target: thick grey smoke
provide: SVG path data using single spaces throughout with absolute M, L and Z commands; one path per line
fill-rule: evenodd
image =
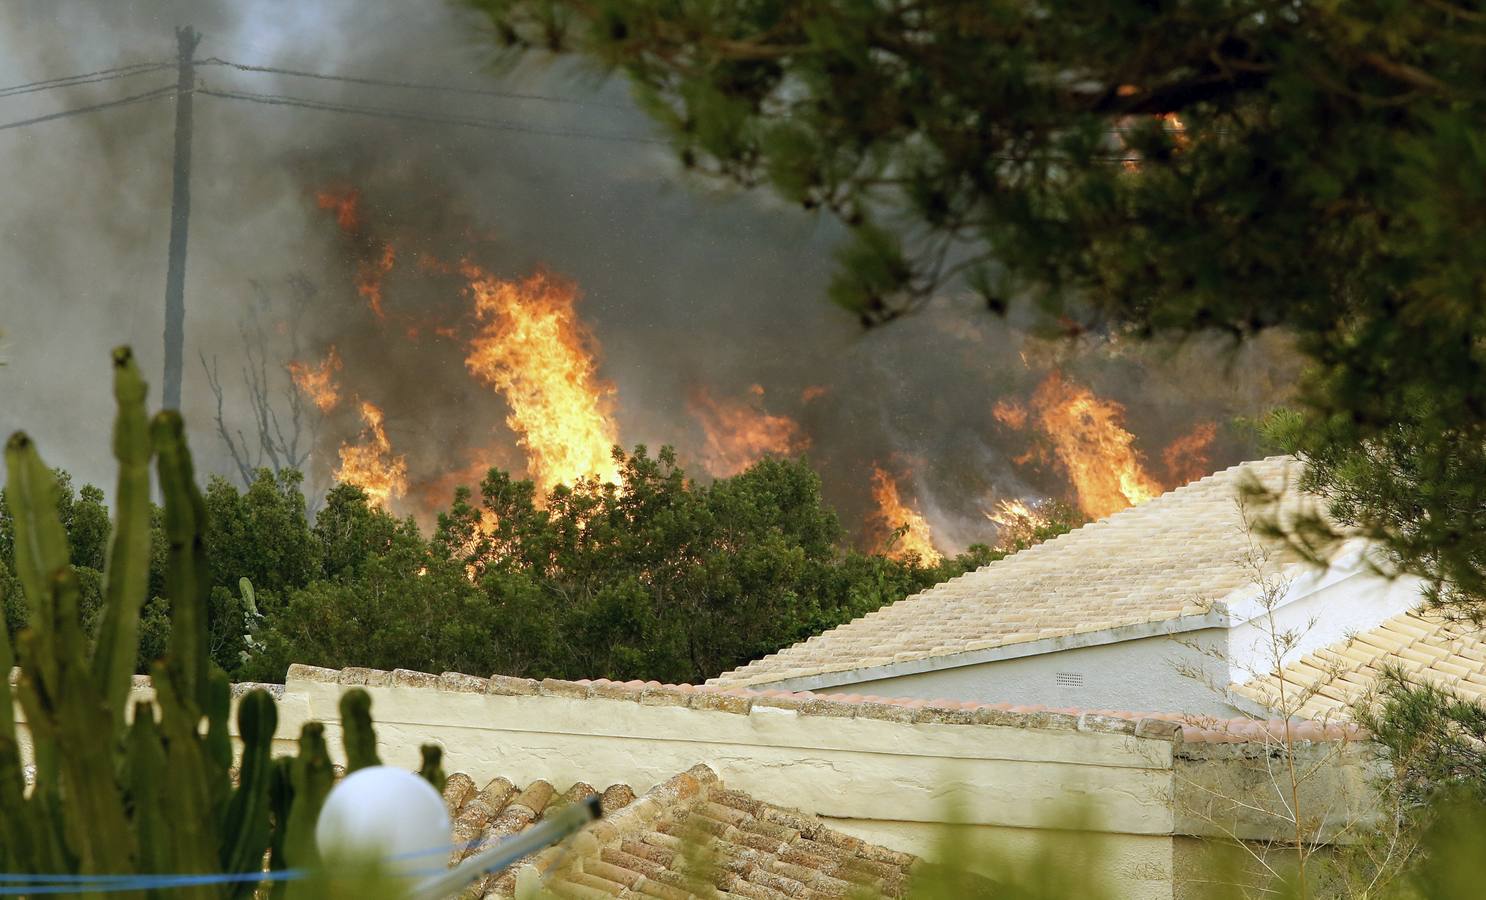
M 856 526 L 870 507 L 867 484 L 874 462 L 898 472 L 948 550 L 994 537 L 981 511 L 995 498 L 1067 495 L 1067 482 L 1054 465 L 1016 462 L 1028 440 L 995 421 L 991 406 L 1002 397 L 1025 400 L 1050 365 L 1030 352 L 1024 331 L 950 295 L 919 316 L 867 334 L 822 299 L 838 234 L 833 224 L 756 195 L 738 195 L 685 181 L 663 146 L 398 121 L 197 96 L 187 300 L 185 410 L 202 468 L 231 476 L 235 470 L 215 431 L 216 404 L 197 355 L 215 360 L 223 379 L 225 419 L 251 438 L 256 432 L 242 379 L 244 326 L 262 328 L 277 390 L 291 354 L 312 360 L 334 343 L 345 361 L 344 388 L 386 409 L 388 435 L 424 489 L 477 460 L 522 469 L 500 398 L 465 373 L 463 343 L 433 329 L 469 324 L 458 280 L 418 269 L 419 254 L 449 262 L 467 255 L 506 278 L 544 268 L 581 286 L 580 313 L 602 346 L 602 374 L 616 385 L 622 442 L 676 445 L 695 471 L 703 434 L 686 405 L 696 384 L 725 399 L 763 385 L 767 410 L 800 420 L 832 503 Z M 4 294 L 0 296 L 0 431 L 24 427 L 36 434 L 51 461 L 101 485 L 109 481 L 107 348 L 130 342 L 156 385 L 159 381 L 173 108 L 168 97 L 0 133 L 7 176 L 0 185 Z M 451 5 L 378 0 L 96 0 L 90 3 L 13 0 L 0 8 L 0 86 L 172 57 L 176 24 L 203 31 L 198 57 L 392 79 L 468 85 L 581 99 L 573 104 L 410 92 L 203 66 L 199 82 L 209 88 L 508 121 L 531 128 L 638 136 L 651 133 L 619 82 L 603 82 L 571 65 L 527 65 L 497 78 L 479 25 Z M 1197 421 L 1254 414 L 1283 393 L 1294 363 L 1270 344 L 1222 357 L 1208 344 L 1160 353 L 1106 342 L 1058 362 L 1069 374 L 1128 407 L 1128 425 L 1150 456 Z M 0 99 L 0 123 L 126 96 L 173 82 L 173 70 Z M 384 285 L 387 322 L 377 322 L 353 286 L 357 267 L 387 239 L 399 256 Z M 337 446 L 360 426 L 349 403 L 320 423 L 311 481 L 325 484 Z M 347 236 L 314 200 L 317 189 L 361 191 L 361 235 Z M 1241 437 L 1221 432 L 1212 465 L 1229 464 L 1252 450 Z

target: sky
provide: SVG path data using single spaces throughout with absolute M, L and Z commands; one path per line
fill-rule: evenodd
M 453 4 L 363 0 L 96 0 L 64 3 L 10 0 L 0 6 L 0 87 L 173 58 L 177 24 L 203 32 L 197 58 L 538 95 L 565 102 L 404 90 L 201 66 L 201 87 L 504 122 L 513 127 L 469 128 L 196 96 L 183 408 L 200 470 L 234 477 L 206 367 L 217 367 L 226 432 L 254 433 L 242 335 L 262 333 L 263 370 L 286 417 L 287 361 L 317 359 L 333 343 L 345 362 L 345 391 L 385 409 L 388 438 L 423 485 L 478 461 L 521 471 L 525 461 L 500 396 L 468 376 L 461 337 L 438 337 L 425 327 L 416 341 L 370 316 L 354 280 L 371 247 L 395 241 L 400 261 L 384 282 L 389 322 L 435 322 L 467 316 L 468 299 L 454 281 L 416 270 L 413 253 L 448 262 L 468 257 L 509 280 L 543 270 L 574 284 L 601 378 L 611 384 L 621 443 L 676 446 L 688 468 L 701 476 L 705 436 L 691 406 L 698 389 L 797 421 L 830 502 L 856 530 L 868 519 L 872 467 L 891 470 L 948 551 L 994 536 L 983 512 L 999 499 L 1068 496 L 1069 478 L 1053 458 L 1027 459 L 1028 439 L 993 416 L 997 400 L 1026 401 L 1054 368 L 1126 408 L 1126 424 L 1154 468 L 1162 447 L 1205 420 L 1222 425 L 1210 464 L 1235 464 L 1255 446 L 1228 422 L 1263 412 L 1293 381 L 1294 358 L 1273 342 L 1231 350 L 1211 341 L 1151 349 L 1109 340 L 1055 348 L 1031 338 L 1024 319 L 998 320 L 951 286 L 920 315 L 867 332 L 823 298 L 841 231 L 832 220 L 684 175 L 654 133 L 622 82 L 567 61 L 533 60 L 502 68 L 479 21 Z M 159 397 L 174 101 L 167 97 L 0 132 L 0 151 L 11 176 L 0 181 L 0 331 L 0 431 L 29 430 L 50 462 L 104 487 L 110 482 L 108 348 L 129 343 Z M 0 124 L 133 95 L 174 82 L 173 69 L 62 89 L 0 94 Z M 350 405 L 304 425 L 312 487 L 328 484 L 339 444 L 355 438 L 362 423 Z M 349 237 L 315 201 L 317 190 L 359 190 L 362 234 Z

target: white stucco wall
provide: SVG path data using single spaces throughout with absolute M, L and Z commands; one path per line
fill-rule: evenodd
M 500 775 L 521 784 L 542 778 L 560 787 L 582 780 L 601 788 L 622 781 L 640 792 L 700 762 L 714 768 L 725 784 L 770 802 L 817 814 L 839 829 L 890 847 L 932 856 L 950 820 L 967 824 L 974 857 L 993 874 L 1037 858 L 1086 868 L 1120 900 L 1172 900 L 1183 879 L 1180 836 L 1224 834 L 1234 826 L 1191 814 L 1191 800 L 1207 803 L 1214 785 L 1243 791 L 1245 803 L 1233 813 L 1247 816 L 1266 755 L 1236 752 L 1233 744 L 1184 744 L 1172 723 L 1079 716 L 866 705 L 784 697 L 697 696 L 672 689 L 586 686 L 582 684 L 348 670 L 337 672 L 296 667 L 280 694 L 276 749 L 288 753 L 305 721 L 322 720 L 333 756 L 341 760 L 340 696 L 358 686 L 370 693 L 380 753 L 387 763 L 415 769 L 421 744 L 434 741 L 444 748 L 446 770 L 467 772 L 478 783 Z M 1309 787 L 1319 797 L 1336 797 L 1338 784 L 1361 785 L 1359 764 L 1348 750 L 1329 762 Z M 1284 829 L 1262 815 L 1239 829 L 1246 836 L 1284 838 Z M 1358 807 L 1326 812 L 1356 818 L 1367 811 Z M 1066 830 L 1073 813 L 1080 817 L 1083 832 Z
M 941 698 L 970 701 L 1094 709 L 1179 712 L 1230 717 L 1236 712 L 1222 691 L 1228 671 L 1218 656 L 1226 649 L 1227 630 L 1208 628 L 1179 634 L 1142 638 L 967 666 L 814 689 L 819 693 L 854 693 L 896 697 Z
M 1253 598 L 1229 600 L 1232 618 L 1241 621 L 1230 629 L 1228 638 L 1229 682 L 1242 683 L 1267 674 L 1322 647 L 1342 642 L 1353 634 L 1373 628 L 1390 618 L 1419 606 L 1423 582 L 1414 576 L 1385 577 L 1369 567 L 1362 556 L 1363 547 L 1355 544 L 1327 569 L 1301 569 L 1285 586 L 1285 593 L 1270 613 Z M 1294 638 L 1277 645 L 1270 640 L 1272 635 L 1287 635 Z
M 1322 570 L 1292 565 L 1285 580 L 1273 582 L 1284 590 L 1271 611 L 1256 599 L 1263 588 L 1250 584 L 1223 598 L 1211 613 L 1166 622 L 1120 627 L 1101 633 L 1035 641 L 950 657 L 907 661 L 874 668 L 783 680 L 762 686 L 840 694 L 856 694 L 1082 708 L 1158 711 L 1223 716 L 1264 712 L 1249 700 L 1227 694 L 1226 687 L 1275 670 L 1277 650 L 1285 665 L 1321 647 L 1334 644 L 1417 606 L 1422 582 L 1412 577 L 1387 578 L 1368 566 L 1359 542 L 1345 548 L 1333 565 Z M 1278 649 L 1271 636 L 1287 635 Z

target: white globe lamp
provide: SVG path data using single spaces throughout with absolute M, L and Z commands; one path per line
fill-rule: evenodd
M 445 867 L 451 843 L 451 822 L 440 794 L 418 774 L 391 766 L 374 766 L 358 770 L 342 779 L 328 794 L 316 827 L 316 843 L 324 860 L 374 860 L 392 871 L 409 875 Z

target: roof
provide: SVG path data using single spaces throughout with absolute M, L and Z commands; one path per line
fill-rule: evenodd
M 501 873 L 488 875 L 470 895 L 502 898 L 515 897 L 518 878 L 537 877 L 557 896 L 586 898 L 647 897 L 674 900 L 703 896 L 728 899 L 779 900 L 786 898 L 839 898 L 865 889 L 889 897 L 901 896 L 917 858 L 832 830 L 814 816 L 756 800 L 745 793 L 727 789 L 712 769 L 699 764 L 637 796 L 626 784 L 612 785 L 601 792 L 604 816 L 564 843 L 523 860 Z M 454 845 L 468 848 L 454 853 L 451 865 L 485 845 L 521 832 L 557 808 L 600 792 L 581 782 L 560 792 L 543 780 L 519 787 L 499 776 L 480 788 L 465 774 L 450 775 L 443 795 L 452 819 Z
M 1385 666 L 1394 666 L 1417 682 L 1433 683 L 1472 701 L 1486 701 L 1486 638 L 1478 630 L 1418 611 L 1398 615 L 1369 630 L 1313 652 L 1285 667 L 1281 672 L 1232 686 L 1233 691 L 1271 709 L 1287 709 L 1294 715 L 1315 719 L 1340 718 L 1369 692 Z
M 295 664 L 289 667 L 288 679 L 350 686 L 415 688 L 512 696 L 535 695 L 594 701 L 615 701 L 744 715 L 761 708 L 787 709 L 801 716 L 872 719 L 909 725 L 979 727 L 1004 727 L 1128 735 L 1139 738 L 1189 743 L 1236 743 L 1268 740 L 1265 729 L 1274 730 L 1280 723 L 1244 717 L 1224 719 L 1167 712 L 1064 708 L 955 700 L 888 697 L 847 693 L 816 694 L 812 692 L 634 681 L 535 679 L 496 675 L 486 678 L 456 673 L 433 674 L 402 670 L 386 671 L 362 668 L 331 669 Z M 1355 740 L 1364 734 L 1352 726 L 1306 724 L 1303 740 Z M 249 689 L 258 685 L 242 685 L 237 689 Z
M 1249 516 L 1241 505 L 1242 488 L 1256 481 L 1270 491 L 1286 493 L 1282 514 L 1293 514 L 1301 505 L 1312 506 L 1311 498 L 1286 487 L 1299 476 L 1299 462 L 1290 456 L 1277 456 L 1232 467 L 946 582 L 711 680 L 720 685 L 751 685 L 934 660 L 948 666 L 984 661 L 970 656 L 957 663 L 952 657 L 1049 639 L 1090 636 L 1116 629 L 1224 612 L 1220 601 L 1235 591 L 1254 592 L 1254 545 Z M 1291 564 L 1298 558 L 1281 552 L 1270 563 Z

